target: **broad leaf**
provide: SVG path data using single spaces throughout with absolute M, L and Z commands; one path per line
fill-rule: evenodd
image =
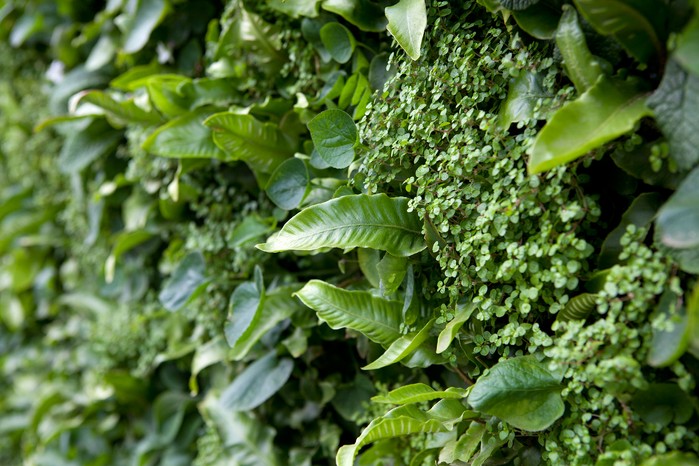
M 630 406 L 633 410 L 644 422 L 652 425 L 656 428 L 663 428 L 670 425 L 671 423 L 684 424 L 694 415 L 696 408 L 692 406 L 693 402 L 689 395 L 676 384 L 672 383 L 651 383 L 647 389 L 636 392 L 631 400 Z
M 139 51 L 145 46 L 152 32 L 155 28 L 162 20 L 169 10 L 169 3 L 165 0 L 137 0 L 135 10 L 124 14 L 114 20 L 124 33 L 124 43 L 123 48 L 124 52 L 131 54 Z
M 301 16 L 310 17 L 318 17 L 318 5 L 321 0 L 268 0 L 267 3 L 269 7 L 294 18 Z
M 376 265 L 377 271 L 379 275 L 379 287 L 381 292 L 385 295 L 389 295 L 394 293 L 402 283 L 407 271 L 408 261 L 406 257 L 398 257 L 394 256 L 387 252 L 382 259 Z
M 413 60 L 417 60 L 421 54 L 421 46 L 424 34 L 427 24 L 427 14 L 424 0 L 400 0 L 398 3 L 385 9 L 386 17 L 388 21 L 387 29 L 400 45 Z
M 663 44 L 654 25 L 654 16 L 660 18 L 664 17 L 664 7 L 657 2 L 648 0 L 574 0 L 575 5 L 588 22 L 601 34 L 612 36 L 634 57 L 641 63 L 646 63 L 663 56 Z
M 394 341 L 380 357 L 362 368 L 364 370 L 374 370 L 385 367 L 400 361 L 418 349 L 427 339 L 430 335 L 435 319 L 431 319 L 420 331 L 410 333 L 401 337 Z
M 560 6 L 556 0 L 543 0 L 532 6 L 522 10 L 514 10 L 510 12 L 519 26 L 527 33 L 533 37 L 542 40 L 549 40 L 554 38 L 561 14 L 560 11 Z
M 153 111 L 149 112 L 139 107 L 131 100 L 118 101 L 104 91 L 85 91 L 79 98 L 80 103 L 84 102 L 94 105 L 103 109 L 108 116 L 118 121 L 122 124 L 136 123 L 153 124 L 159 124 L 163 122 L 162 118 Z
M 457 306 L 456 312 L 454 317 L 439 334 L 436 350 L 437 353 L 441 353 L 448 349 L 452 341 L 456 336 L 463 325 L 471 316 L 476 307 L 474 304 L 470 303 L 469 304 Z
M 675 293 L 668 289 L 663 293 L 658 304 L 658 312 L 667 319 L 666 326 L 669 322 L 670 329 L 664 330 L 653 328 L 653 333 L 647 359 L 648 364 L 654 367 L 665 367 L 671 365 L 685 353 L 689 344 L 690 334 L 690 328 L 688 315 L 681 306 L 679 298 Z
M 166 310 L 175 311 L 180 309 L 200 291 L 202 286 L 208 282 L 205 273 L 205 263 L 203 255 L 199 252 L 193 252 L 186 256 L 178 265 L 170 278 L 164 284 L 159 296 L 159 300 Z
M 123 137 L 122 132 L 116 131 L 109 126 L 102 117 L 92 121 L 84 130 L 71 132 L 64 143 L 58 158 L 58 166 L 61 171 L 66 174 L 79 172 L 95 161 L 113 152 Z
M 380 251 L 374 249 L 362 248 L 357 249 L 357 257 L 359 266 L 362 272 L 373 288 L 380 288 L 380 278 L 377 267 L 380 261 Z
M 693 18 L 678 37 L 675 49 L 673 55 L 673 59 L 679 63 L 687 70 L 696 76 L 699 76 L 699 54 L 696 53 L 699 48 L 699 15 L 695 14 Z
M 699 166 L 686 177 L 678 188 L 658 212 L 656 223 L 662 243 L 674 249 L 687 249 L 699 247 Z
M 357 128 L 351 116 L 339 109 L 330 109 L 319 114 L 307 123 L 316 150 L 322 159 L 330 166 L 334 168 L 347 168 L 355 157 L 354 147 L 358 144 L 358 133 Z
M 478 411 L 496 416 L 517 428 L 529 431 L 540 431 L 546 429 L 564 413 L 564 404 L 560 394 L 561 390 L 561 376 L 550 372 L 543 363 L 537 361 L 534 356 L 524 356 L 504 360 L 489 369 L 487 374 L 479 378 L 468 396 L 468 403 Z
M 597 61 L 588 49 L 583 31 L 579 24 L 577 14 L 574 8 L 569 5 L 564 5 L 563 12 L 555 37 L 556 43 L 561 53 L 566 73 L 573 83 L 579 93 L 583 93 L 592 87 L 599 79 L 603 72 Z
M 115 237 L 114 244 L 110 254 L 105 263 L 105 280 L 109 283 L 113 280 L 117 261 L 123 254 L 144 243 L 154 237 L 154 235 L 151 231 L 143 229 L 132 231 L 123 231 Z
M 197 379 L 198 374 L 206 368 L 226 360 L 228 356 L 229 348 L 225 341 L 222 337 L 216 337 L 202 345 L 198 346 L 192 359 L 191 374 L 189 382 L 190 391 L 195 397 L 199 391 L 199 387 Z
M 374 195 L 359 194 L 345 196 L 306 208 L 287 222 L 279 233 L 270 237 L 266 243 L 256 246 L 267 253 L 291 250 L 315 250 L 331 247 L 345 248 L 362 247 L 384 250 L 395 256 L 408 256 L 423 250 L 425 246 L 421 231 L 421 224 L 416 214 L 408 211 L 408 200 L 404 198 L 390 198 L 384 194 Z
M 501 5 L 505 8 L 509 10 L 523 10 L 528 8 L 538 3 L 540 0 L 498 0 Z
M 416 403 L 438 399 L 461 399 L 467 396 L 467 390 L 454 387 L 450 387 L 443 391 L 438 391 L 423 383 L 418 383 L 414 384 L 406 385 L 393 390 L 387 394 L 373 397 L 371 401 L 377 403 L 382 403 L 402 405 L 407 404 Z
M 316 311 L 318 317 L 332 328 L 337 329 L 349 328 L 361 332 L 371 340 L 386 347 L 401 337 L 400 328 L 402 303 L 379 298 L 366 291 L 348 291 L 318 280 L 311 280 L 296 294 L 305 305 Z
M 531 155 L 528 167 L 530 174 L 535 174 L 569 162 L 610 141 L 632 130 L 637 121 L 651 113 L 645 104 L 646 94 L 635 83 L 628 81 L 617 81 L 602 77 L 595 85 L 577 99 L 566 104 L 555 113 L 537 136 L 530 151 Z
M 283 161 L 292 156 L 296 148 L 296 143 L 275 124 L 267 122 L 263 123 L 249 115 L 226 112 L 214 114 L 203 123 L 213 131 L 213 140 L 226 154 L 227 160 L 241 160 L 245 162 L 255 171 L 266 173 L 272 173 Z
M 293 360 L 286 358 L 278 360 L 273 350 L 272 352 L 254 362 L 241 373 L 236 378 L 221 394 L 220 403 L 226 410 L 239 411 L 248 411 L 260 405 L 276 393 L 286 382 L 290 376 L 294 365 Z
M 377 4 L 370 0 L 323 0 L 321 5 L 324 10 L 337 14 L 341 16 L 350 23 L 365 31 L 378 32 L 385 30 L 387 21 L 385 17 L 383 9 Z
M 224 331 L 228 344 L 233 348 L 241 338 L 245 339 L 252 330 L 253 326 L 259 319 L 260 310 L 265 298 L 265 292 L 263 287 L 255 281 L 241 283 L 234 291 L 230 299 L 229 308 L 229 320 L 225 326 Z
M 286 210 L 291 210 L 299 206 L 308 191 L 310 180 L 308 170 L 304 162 L 297 158 L 293 157 L 282 162 L 272 174 L 265 189 L 266 192 L 272 202 L 279 207 Z
M 474 454 L 481 441 L 486 430 L 485 424 L 474 421 L 458 440 L 455 440 L 445 446 L 440 453 L 439 461 L 451 464 L 457 461 L 468 462 Z
M 179 158 L 204 158 L 225 159 L 225 153 L 213 143 L 211 130 L 202 123 L 210 113 L 204 110 L 197 110 L 177 117 L 157 129 L 143 144 L 144 149 L 154 154 L 166 157 Z
M 353 35 L 348 29 L 339 23 L 335 22 L 330 22 L 321 27 L 319 32 L 321 40 L 324 46 L 334 60 L 339 63 L 346 63 L 351 59 L 356 43 Z
M 699 145 L 699 76 L 687 73 L 675 61 L 669 61 L 659 87 L 648 99 L 648 106 L 654 111 L 656 119 L 663 133 L 667 137 L 670 147 L 670 156 L 681 170 L 686 170 L 693 168 L 699 161 L 699 153 L 696 149 Z
M 542 82 L 542 78 L 539 74 L 523 71 L 518 77 L 511 79 L 509 86 L 507 98 L 503 103 L 500 108 L 498 116 L 499 126 L 505 130 L 513 123 L 530 120 L 533 117 L 535 109 L 542 99 L 549 97 L 543 89 Z
M 673 452 L 667 453 L 660 455 L 655 455 L 641 463 L 641 466 L 699 466 L 699 459 L 695 454 L 676 451 Z

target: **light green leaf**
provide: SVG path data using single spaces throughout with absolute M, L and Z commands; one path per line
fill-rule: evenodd
M 263 287 L 259 286 L 256 282 L 251 281 L 240 284 L 234 291 L 230 299 L 229 308 L 229 321 L 225 324 L 224 331 L 228 343 L 232 348 L 237 344 L 240 339 L 246 339 L 254 326 L 259 320 L 260 310 L 265 299 L 265 292 Z
M 310 188 L 309 184 L 310 180 L 308 170 L 304 162 L 297 158 L 293 157 L 282 162 L 272 174 L 265 189 L 267 194 L 274 204 L 283 209 L 290 210 L 297 208 L 307 193 Z
M 378 289 L 380 286 L 380 277 L 377 268 L 377 266 L 380 260 L 380 251 L 374 249 L 364 248 L 357 248 L 357 256 L 360 269 L 371 285 L 373 287 Z
M 287 222 L 279 233 L 269 238 L 267 242 L 256 247 L 267 252 L 277 252 L 291 250 L 314 250 L 331 247 L 345 248 L 362 247 L 384 250 L 396 256 L 409 256 L 424 249 L 425 245 L 418 216 L 412 212 L 408 212 L 408 198 L 390 198 L 384 194 L 372 195 L 361 194 L 344 196 L 304 209 Z
M 364 370 L 374 370 L 385 367 L 400 361 L 416 350 L 426 341 L 429 336 L 436 319 L 431 319 L 419 332 L 412 332 L 397 339 L 393 342 L 381 356 L 371 363 L 361 368 Z
M 379 275 L 379 287 L 382 294 L 387 295 L 393 294 L 401 284 L 407 272 L 408 259 L 405 257 L 398 257 L 394 256 L 387 252 L 382 259 L 378 263 L 376 267 Z
M 504 360 L 491 367 L 486 375 L 480 377 L 471 390 L 467 401 L 476 410 L 499 418 L 517 428 L 529 431 L 543 431 L 564 414 L 564 404 L 560 394 L 561 390 L 561 376 L 550 372 L 544 363 L 538 362 L 534 356 L 524 356 Z
M 352 24 L 365 31 L 380 32 L 386 29 L 386 20 L 383 9 L 377 4 L 370 0 L 323 0 L 320 6 L 325 10 L 339 15 Z
M 449 430 L 440 421 L 430 418 L 419 410 L 411 406 L 401 406 L 389 412 L 382 418 L 374 420 L 366 427 L 353 445 L 346 445 L 340 448 L 336 457 L 337 466 L 353 466 L 356 455 L 363 446 L 379 440 L 421 433 L 428 433 L 443 432 Z
M 449 346 L 460 330 L 464 323 L 468 321 L 476 307 L 472 302 L 465 305 L 458 305 L 456 311 L 454 318 L 450 321 L 440 333 L 438 339 L 436 350 L 437 354 L 444 352 Z
M 229 348 L 225 341 L 222 337 L 217 337 L 199 346 L 198 346 L 192 359 L 191 372 L 189 383 L 190 391 L 193 396 L 197 396 L 199 389 L 197 378 L 198 374 L 206 368 L 223 361 L 227 359 Z
M 305 305 L 316 311 L 320 319 L 325 322 L 333 329 L 341 329 L 348 328 L 361 332 L 371 340 L 386 347 L 396 340 L 401 337 L 400 328 L 402 303 L 379 298 L 366 291 L 348 291 L 318 280 L 311 280 L 296 294 Z
M 603 73 L 599 64 L 587 47 L 584 34 L 578 20 L 576 11 L 571 5 L 563 5 L 563 13 L 555 37 L 556 43 L 563 57 L 563 62 L 567 75 L 574 84 L 577 91 L 582 93 L 593 87 Z
M 542 40 L 549 40 L 554 38 L 560 18 L 560 6 L 556 0 L 543 0 L 537 4 L 522 10 L 514 10 L 510 12 L 521 29 L 533 37 Z
M 676 46 L 672 58 L 686 69 L 696 76 L 699 76 L 699 54 L 696 53 L 699 48 L 699 15 L 695 13 L 693 18 L 677 38 Z
M 667 64 L 660 86 L 648 99 L 648 106 L 654 111 L 656 119 L 663 133 L 667 137 L 670 147 L 670 156 L 681 170 L 688 170 L 694 167 L 699 161 L 699 153 L 696 149 L 699 145 L 699 117 L 698 113 L 699 105 L 699 76 L 685 72 L 675 61 L 671 60 Z
M 457 461 L 468 462 L 475 453 L 477 448 L 481 442 L 486 429 L 486 425 L 478 422 L 474 421 L 459 439 L 448 443 L 440 452 L 439 461 L 451 464 Z
M 164 0 L 138 0 L 135 10 L 118 17 L 115 22 L 117 23 L 124 33 L 124 44 L 123 48 L 124 52 L 129 54 L 137 52 L 145 46 L 152 32 L 162 20 L 168 12 L 170 7 L 169 3 Z
M 542 77 L 538 74 L 524 71 L 517 77 L 510 80 L 507 98 L 501 106 L 498 116 L 499 126 L 505 130 L 513 123 L 522 121 L 526 121 L 533 117 L 535 109 L 539 102 L 548 96 L 543 89 L 542 84 Z
M 226 159 L 226 154 L 213 143 L 211 130 L 202 123 L 210 113 L 200 109 L 177 117 L 160 127 L 144 141 L 143 148 L 147 151 L 160 156 L 175 158 L 203 158 Z
M 131 123 L 158 124 L 162 123 L 162 118 L 154 112 L 149 112 L 144 110 L 139 107 L 131 100 L 118 101 L 105 92 L 92 90 L 84 92 L 79 99 L 80 103 L 85 102 L 99 107 L 105 111 L 107 115 L 125 125 Z
M 321 0 L 267 0 L 267 4 L 271 8 L 294 18 L 302 16 L 307 17 L 318 17 L 318 5 Z
M 591 293 L 582 293 L 570 299 L 565 306 L 557 315 L 556 320 L 560 321 L 581 320 L 585 320 L 592 311 L 596 309 L 598 295 Z
M 237 411 L 248 411 L 260 405 L 276 393 L 286 382 L 290 376 L 294 366 L 293 360 L 287 358 L 277 359 L 274 350 L 263 357 L 255 361 L 242 372 L 236 378 L 221 394 L 220 401 L 221 406 L 228 410 Z
M 653 24 L 653 14 L 662 18 L 664 13 L 661 6 L 656 2 L 643 0 L 636 2 L 630 2 L 626 0 L 574 0 L 576 7 L 585 18 L 600 34 L 612 36 L 634 57 L 641 63 L 646 63 L 663 56 L 663 45 Z M 637 7 L 643 7 L 643 11 Z
M 660 455 L 656 455 L 644 461 L 640 466 L 699 466 L 699 458 L 695 455 L 691 453 L 687 453 L 678 451 L 667 453 Z
M 322 43 L 336 62 L 341 63 L 345 63 L 349 61 L 353 54 L 356 42 L 351 32 L 345 27 L 339 23 L 335 22 L 329 22 L 321 27 L 319 32 Z
M 658 212 L 656 223 L 662 243 L 669 247 L 676 249 L 689 249 L 699 247 L 699 167 L 697 167 L 684 179 L 679 187 Z
M 178 265 L 172 275 L 165 282 L 159 295 L 159 300 L 164 307 L 170 311 L 175 311 L 181 308 L 200 291 L 202 286 L 208 282 L 205 273 L 206 266 L 203 255 L 199 252 L 192 252 L 183 259 Z
M 283 161 L 292 156 L 296 148 L 296 142 L 273 123 L 260 121 L 249 115 L 226 112 L 213 115 L 203 123 L 213 130 L 213 141 L 225 152 L 228 160 L 241 160 L 245 162 L 255 171 L 266 173 L 272 173 Z
M 595 85 L 577 99 L 566 104 L 555 113 L 537 136 L 530 151 L 531 155 L 528 168 L 530 174 L 535 174 L 569 162 L 610 141 L 632 130 L 637 121 L 651 113 L 645 104 L 646 95 L 635 83 L 612 80 L 602 77 Z
M 301 304 L 297 300 L 292 297 L 292 293 L 298 290 L 298 285 L 291 285 L 280 287 L 266 293 L 263 301 L 256 317 L 250 324 L 244 333 L 237 339 L 232 347 L 233 360 L 242 360 L 246 356 L 256 343 L 274 327 L 282 321 L 290 317 L 302 308 Z
M 400 0 L 397 4 L 385 8 L 385 13 L 388 20 L 387 29 L 400 45 L 413 60 L 417 60 L 421 54 L 421 46 L 424 34 L 427 24 L 427 14 L 424 0 Z
M 113 151 L 122 139 L 122 132 L 113 130 L 102 118 L 98 118 L 91 122 L 86 128 L 81 131 L 72 131 L 67 138 L 60 152 L 57 165 L 62 173 L 69 174 L 79 172 L 95 161 L 107 155 Z
M 271 219 L 264 219 L 256 215 L 249 215 L 244 218 L 241 223 L 234 228 L 230 235 L 230 246 L 234 247 L 238 247 L 257 240 L 261 236 L 270 232 L 273 227 Z
M 322 112 L 307 123 L 315 148 L 322 159 L 330 166 L 334 168 L 347 168 L 355 157 L 354 147 L 358 144 L 358 133 L 357 128 L 351 116 L 339 109 L 332 109 Z
M 416 403 L 438 399 L 461 399 L 467 396 L 467 390 L 454 387 L 450 387 L 443 391 L 438 391 L 423 383 L 414 383 L 416 384 L 405 385 L 393 390 L 387 394 L 373 397 L 371 401 L 377 403 L 382 403 L 402 405 L 407 404 Z

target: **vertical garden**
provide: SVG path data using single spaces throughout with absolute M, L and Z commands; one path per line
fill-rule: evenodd
M 56 0 L 0 0 L 0 464 L 10 466 L 120 466 L 503 465 L 694 466 L 699 465 L 699 16 L 697 0 Z

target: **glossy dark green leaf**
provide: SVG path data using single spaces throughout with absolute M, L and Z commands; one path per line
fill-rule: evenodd
M 646 104 L 646 95 L 642 86 L 630 81 L 617 81 L 602 77 L 595 85 L 577 99 L 564 105 L 552 116 L 546 125 L 538 134 L 530 151 L 531 156 L 529 162 L 528 169 L 531 174 L 538 173 L 573 160 L 633 129 L 637 121 L 651 113 Z
M 102 118 L 98 118 L 93 121 L 84 129 L 80 131 L 74 131 L 68 136 L 61 150 L 58 160 L 58 168 L 64 173 L 75 173 L 82 170 L 95 161 L 113 152 L 121 140 L 123 136 L 122 132 L 113 130 Z
M 268 122 L 261 122 L 250 115 L 226 112 L 214 114 L 203 123 L 213 131 L 213 141 L 225 152 L 227 160 L 240 160 L 246 162 L 253 170 L 271 174 L 283 161 L 292 156 L 296 148 L 296 143 L 275 124 Z
M 646 63 L 663 56 L 663 44 L 655 27 L 653 15 L 662 18 L 664 6 L 654 1 L 646 0 L 574 0 L 575 5 L 582 15 L 600 34 L 612 36 L 634 57 L 641 63 Z
M 371 61 L 368 76 L 368 80 L 373 90 L 378 91 L 383 90 L 385 84 L 391 77 L 395 73 L 395 69 L 393 67 L 389 68 L 388 53 L 382 53 L 374 56 L 374 57 Z
M 619 255 L 623 250 L 620 240 L 626 232 L 628 225 L 634 225 L 639 229 L 643 229 L 647 231 L 658 210 L 666 198 L 658 193 L 643 193 L 638 196 L 624 213 L 618 226 L 608 234 L 603 243 L 599 254 L 598 265 L 599 269 L 605 269 L 610 267 L 617 263 Z
M 272 202 L 279 207 L 286 210 L 291 210 L 299 206 L 308 191 L 310 180 L 308 170 L 303 160 L 293 157 L 281 163 L 272 174 L 265 189 L 266 192 Z
M 536 107 L 542 99 L 549 97 L 543 89 L 542 82 L 542 78 L 539 74 L 523 71 L 519 76 L 510 80 L 507 98 L 502 104 L 498 116 L 499 126 L 504 129 L 508 128 L 512 123 L 529 120 L 534 116 L 534 112 Z
M 345 63 L 349 61 L 353 54 L 356 42 L 351 32 L 345 27 L 339 23 L 335 22 L 330 22 L 321 27 L 319 32 L 322 43 L 328 51 L 333 59 L 339 63 Z
M 348 328 L 361 332 L 371 340 L 384 346 L 388 346 L 400 337 L 401 311 L 402 303 L 379 298 L 366 291 L 348 291 L 318 280 L 311 280 L 296 294 L 305 305 L 316 311 L 318 317 L 334 329 Z
M 699 247 L 699 167 L 693 170 L 683 181 L 677 190 L 660 209 L 658 213 L 656 223 L 662 243 L 674 249 L 687 249 Z
M 365 31 L 380 32 L 386 29 L 387 21 L 382 7 L 378 4 L 370 0 L 324 0 L 320 6 L 325 10 L 339 15 L 352 24 Z
M 329 247 L 346 248 L 360 247 L 384 250 L 395 256 L 409 256 L 425 249 L 419 218 L 414 212 L 408 212 L 407 198 L 390 198 L 384 194 L 374 195 L 361 194 L 345 196 L 306 208 L 290 219 L 278 233 L 269 238 L 267 242 L 256 247 L 267 252 L 278 252 L 290 250 L 316 250 Z
M 330 166 L 334 168 L 347 168 L 355 157 L 354 147 L 358 144 L 358 133 L 357 128 L 351 116 L 339 109 L 330 109 L 319 114 L 307 124 L 316 150 L 322 159 Z
M 220 404 L 226 409 L 234 411 L 245 411 L 250 410 L 258 406 L 274 395 L 286 382 L 289 378 L 294 366 L 293 360 L 287 358 L 277 359 L 276 354 L 272 352 L 258 359 L 247 367 L 243 372 L 239 374 L 231 384 L 221 393 Z
M 178 158 L 203 158 L 226 159 L 226 154 L 212 141 L 212 131 L 202 123 L 211 114 L 204 110 L 197 110 L 177 117 L 160 127 L 144 141 L 143 148 L 149 152 L 165 157 Z
M 657 90 L 648 98 L 648 106 L 654 111 L 655 117 L 663 133 L 667 137 L 670 147 L 670 156 L 681 170 L 687 170 L 693 168 L 699 161 L 699 153 L 696 149 L 699 145 L 699 76 L 687 73 L 676 62 L 671 60 L 667 64 L 663 78 Z
M 388 21 L 387 29 L 405 51 L 413 60 L 417 60 L 421 54 L 421 46 L 424 34 L 427 24 L 427 14 L 424 0 L 400 0 L 398 3 L 385 9 L 386 17 Z
M 645 390 L 639 391 L 635 393 L 631 401 L 631 408 L 644 422 L 653 424 L 657 427 L 664 427 L 673 422 L 679 424 L 685 423 L 693 416 L 695 409 L 692 409 L 692 402 L 689 396 L 677 385 L 673 383 L 653 383 Z
M 501 5 L 506 9 L 511 10 L 523 10 L 528 8 L 539 3 L 539 0 L 498 0 Z
M 468 397 L 468 403 L 478 411 L 496 416 L 517 428 L 529 431 L 540 431 L 546 429 L 564 414 L 564 405 L 561 395 L 561 376 L 553 373 L 533 356 L 524 356 L 504 360 L 489 369 L 488 373 L 477 380 Z
M 206 273 L 206 266 L 203 255 L 199 252 L 193 252 L 188 255 L 178 264 L 173 273 L 164 284 L 159 296 L 159 300 L 164 307 L 170 311 L 176 311 L 183 307 L 195 294 L 200 287 L 207 282 Z
M 578 92 L 582 93 L 593 87 L 603 73 L 597 61 L 588 49 L 583 31 L 579 23 L 575 9 L 569 5 L 564 5 L 563 12 L 555 37 L 556 43 L 563 57 L 563 63 L 568 76 L 574 84 Z
M 510 11 L 520 28 L 533 37 L 542 40 L 548 40 L 553 39 L 556 32 L 561 13 L 560 6 L 556 0 L 543 0 L 532 6 L 521 10 Z
M 661 330 L 654 328 L 647 360 L 648 364 L 654 367 L 665 367 L 671 365 L 684 354 L 689 344 L 690 334 L 689 318 L 685 310 L 681 305 L 677 295 L 670 290 L 666 290 L 661 296 L 657 307 L 657 311 L 666 318 L 671 327 L 667 330 Z

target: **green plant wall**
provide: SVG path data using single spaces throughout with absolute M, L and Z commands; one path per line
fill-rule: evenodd
M 205 1 L 15 2 L 0 2 L 2 49 L 0 192 L 0 371 L 0 463 L 40 465 L 200 465 L 681 465 L 697 463 L 697 254 L 699 224 L 696 171 L 697 21 L 695 1 L 485 0 L 462 2 L 414 0 Z

